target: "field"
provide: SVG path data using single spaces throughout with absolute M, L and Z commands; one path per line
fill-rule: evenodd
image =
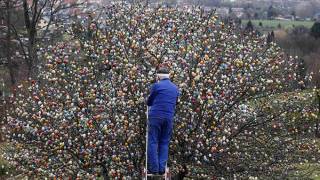
M 312 21 L 299 21 L 281 20 L 251 20 L 251 21 L 255 27 L 258 27 L 260 22 L 261 22 L 264 28 L 269 28 L 274 29 L 278 28 L 279 23 L 281 26 L 281 28 L 288 29 L 289 29 L 295 26 L 304 26 L 308 28 L 311 28 L 313 26 L 314 22 Z M 243 24 L 245 27 L 249 20 L 242 20 L 242 26 Z

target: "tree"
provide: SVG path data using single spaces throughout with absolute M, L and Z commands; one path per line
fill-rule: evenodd
M 304 108 L 310 107 L 299 104 L 307 101 L 303 98 L 293 98 L 287 91 L 298 93 L 293 87 L 298 83 L 305 84 L 297 74 L 297 59 L 286 56 L 274 43 L 266 44 L 264 37 L 237 31 L 235 27 L 219 22 L 213 13 L 203 14 L 198 9 L 188 12 L 170 8 L 150 8 L 140 5 L 129 5 L 120 3 L 106 7 L 106 27 L 101 29 L 98 23 L 94 21 L 78 29 L 77 34 L 86 34 L 89 30 L 92 36 L 76 38 L 71 31 L 70 38 L 51 46 L 41 49 L 42 59 L 46 63 L 37 79 L 31 79 L 18 87 L 10 102 L 12 108 L 7 111 L 5 132 L 12 147 L 5 155 L 10 162 L 17 165 L 17 169 L 28 173 L 29 176 L 62 177 L 80 177 L 87 178 L 101 176 L 105 178 L 141 178 L 144 156 L 146 114 L 145 100 L 148 94 L 148 88 L 158 66 L 168 66 L 172 71 L 172 79 L 179 85 L 181 96 L 177 107 L 173 140 L 170 147 L 170 165 L 174 174 L 181 169 L 189 169 L 188 177 L 203 178 L 223 177 L 227 178 L 256 176 L 263 177 L 284 177 L 292 167 L 292 163 L 304 162 L 307 158 L 310 162 L 319 161 L 319 152 L 311 150 L 301 155 L 300 141 L 293 138 L 293 132 L 301 133 L 288 117 L 294 114 L 305 114 Z M 304 119 L 309 123 L 307 115 Z
M 0 2 L 0 12 L 4 15 L 1 17 L 4 27 L 3 25 L 0 29 L 1 36 L 0 34 L 0 41 L 2 45 L 0 47 L 1 48 L 0 53 L 0 60 L 1 60 L 0 64 L 3 65 L 8 68 L 9 72 L 10 80 L 11 85 L 14 85 L 16 81 L 15 73 L 17 69 L 17 65 L 12 56 L 13 53 L 12 53 L 15 46 L 14 40 L 12 36 L 12 30 L 10 26 L 11 23 L 13 18 L 12 17 L 14 6 L 15 6 L 14 1 L 5 0 L 7 1 Z
M 272 41 L 273 43 L 275 39 L 275 35 L 273 30 L 271 33 L 268 33 L 267 38 L 267 42 L 269 45 Z
M 295 10 L 291 10 L 293 11 L 290 13 L 293 17 L 294 20 L 296 20 L 296 14 Z
M 251 20 L 249 20 L 246 26 L 245 30 L 249 31 L 253 31 L 254 30 L 253 23 L 252 24 Z
M 205 6 L 218 7 L 221 5 L 221 0 L 206 0 L 202 1 Z
M 317 114 L 316 123 L 315 133 L 316 137 L 320 138 L 320 69 L 320 60 L 319 56 L 320 54 L 320 50 L 318 49 L 319 50 L 311 53 L 305 57 L 309 67 L 308 70 L 310 74 L 311 72 L 313 77 L 312 80 L 311 85 L 315 87 L 314 92 L 315 96 L 314 100 L 315 104 L 314 109 L 314 113 Z
M 6 38 L 0 38 L 0 41 L 5 42 L 6 46 L 0 50 L 0 56 L 5 55 L 6 59 L 4 63 L 8 69 L 10 79 L 11 83 L 11 87 L 15 86 L 17 81 L 21 78 L 19 75 L 25 67 L 28 69 L 27 75 L 24 74 L 25 77 L 31 76 L 35 76 L 36 72 L 36 67 L 39 63 L 37 59 L 37 47 L 47 35 L 53 24 L 57 23 L 55 19 L 57 15 L 63 11 L 73 8 L 79 7 L 81 3 L 73 2 L 69 3 L 57 0 L 34 0 L 30 1 L 26 0 L 11 0 L 9 1 L 5 0 L 0 3 L 0 8 L 5 16 L 2 17 L 2 21 L 5 22 L 6 29 L 1 28 L 0 31 Z M 45 19 L 48 21 L 44 27 L 39 27 L 39 24 Z M 1 58 L 2 62 L 4 58 Z
M 310 35 L 317 39 L 320 38 L 320 22 L 315 22 L 310 31 Z
M 310 35 L 310 29 L 304 26 L 297 26 L 293 28 L 292 28 L 290 32 L 290 35 L 292 38 L 300 36 L 301 38 L 301 36 L 304 37 L 308 36 L 309 33 Z
M 278 13 L 276 9 L 271 5 L 272 6 L 269 6 L 267 13 L 267 15 L 268 19 L 272 19 L 278 15 Z
M 56 15 L 62 10 L 78 6 L 78 3 L 67 3 L 62 1 L 56 0 L 31 0 L 33 1 L 22 0 L 22 5 L 24 14 L 24 18 L 25 28 L 27 31 L 28 42 L 27 47 L 27 55 L 25 59 L 28 67 L 29 72 L 29 76 L 32 76 L 36 69 L 34 67 L 38 64 L 38 60 L 36 52 L 36 46 L 39 40 L 38 36 L 38 25 L 40 21 L 44 16 L 44 14 L 48 14 L 49 20 L 45 28 L 44 33 L 39 36 L 40 37 L 45 37 L 51 24 L 54 19 L 55 15 Z
M 6 58 L 11 79 L 11 84 L 15 84 L 15 82 L 13 70 L 13 65 L 11 57 L 11 52 L 10 54 L 11 48 L 11 30 L 10 26 L 11 22 L 11 7 L 10 0 L 8 0 L 5 2 L 6 6 L 6 23 L 7 27 L 6 40 Z
M 309 1 L 304 1 L 296 4 L 295 11 L 296 15 L 302 18 L 312 18 L 314 14 L 316 14 L 318 11 L 320 7 L 320 5 L 319 1 L 315 0 L 311 0 Z

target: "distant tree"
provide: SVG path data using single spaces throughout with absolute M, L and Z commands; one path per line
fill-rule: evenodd
M 291 13 L 292 17 L 293 15 L 294 21 L 296 18 L 296 13 L 294 9 Z
M 48 33 L 53 24 L 56 24 L 57 16 L 70 8 L 77 7 L 81 3 L 66 3 L 65 1 L 55 0 L 2 0 L 0 3 L 0 23 L 6 28 L 0 28 L 0 58 L 2 62 L 8 70 L 8 75 L 10 78 L 10 83 L 13 87 L 21 78 L 21 75 L 24 70 L 29 74 L 25 77 L 35 74 L 35 68 L 38 64 L 38 59 L 37 48 L 44 38 L 44 37 L 48 37 Z M 39 26 L 44 20 L 47 20 L 44 27 Z
M 263 25 L 261 21 L 259 23 L 260 28 L 261 27 L 263 27 Z
M 206 6 L 210 6 L 219 7 L 221 4 L 221 0 L 203 0 L 202 3 L 202 4 Z
M 310 35 L 317 39 L 320 38 L 320 22 L 315 22 L 310 31 Z
M 316 121 L 315 134 L 316 137 L 320 138 L 320 49 L 317 49 L 319 50 L 312 53 L 305 57 L 309 67 L 307 70 L 313 74 L 312 82 L 312 86 L 315 87 L 315 92 L 314 90 L 315 96 L 315 101 L 316 107 L 315 105 L 316 110 L 315 113 L 318 113 L 318 117 Z
M 273 30 L 271 33 L 268 33 L 267 38 L 267 43 L 269 44 L 275 40 L 275 35 Z
M 276 9 L 271 5 L 272 6 L 269 6 L 267 13 L 267 15 L 268 19 L 272 19 L 276 16 L 277 16 L 278 13 Z
M 249 20 L 246 26 L 245 30 L 249 31 L 253 31 L 254 29 L 253 22 L 252 24 L 251 20 Z
M 281 29 L 282 27 L 280 23 L 279 23 L 277 27 L 279 28 L 277 29 Z
M 302 26 L 297 26 L 294 28 L 292 28 L 290 32 L 291 36 L 304 36 L 309 34 L 310 33 L 310 29 L 306 28 L 308 27 Z
M 318 0 L 307 0 L 309 1 L 302 2 L 297 4 L 295 8 L 295 11 L 296 15 L 302 18 L 306 18 L 311 17 L 316 13 L 317 13 L 319 8 L 320 8 L 320 4 Z
M 5 43 L 6 45 L 4 49 L 5 49 L 6 62 L 7 68 L 8 66 L 10 76 L 11 84 L 14 85 L 16 80 L 15 81 L 14 73 L 14 69 L 15 67 L 13 63 L 13 59 L 11 57 L 11 44 L 12 38 L 10 25 L 11 23 L 12 2 L 10 0 L 6 0 L 5 4 L 6 12 L 6 19 L 5 17 L 6 25 L 6 38 Z
M 275 38 L 274 30 L 273 32 L 272 30 L 270 34 L 273 39 Z
M 14 24 L 20 25 L 19 16 L 18 18 L 19 13 L 15 8 L 16 5 L 17 7 L 17 1 L 11 0 L 6 0 L 4 1 L 0 1 L 0 19 L 1 17 L 0 24 L 0 65 L 3 65 L 8 71 L 8 81 L 13 86 L 16 82 L 17 76 L 16 72 L 18 71 L 18 63 L 17 65 L 18 58 L 13 56 L 18 52 L 16 50 L 18 45 L 14 38 L 12 26 L 11 24 L 16 23 Z
M 233 12 L 232 7 L 229 7 L 228 13 L 231 14 Z
M 244 10 L 244 14 L 246 18 L 250 19 L 254 17 L 254 9 L 250 7 L 245 7 Z

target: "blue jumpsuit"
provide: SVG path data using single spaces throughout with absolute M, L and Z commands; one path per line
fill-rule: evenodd
M 171 137 L 173 126 L 173 120 L 175 109 L 177 99 L 179 95 L 179 91 L 177 86 L 170 81 L 170 79 L 163 79 L 156 83 L 152 87 L 151 92 L 147 102 L 148 106 L 151 106 L 149 110 L 149 119 L 148 126 L 149 124 L 148 141 L 148 150 L 147 154 L 148 158 L 148 173 L 164 173 L 168 157 L 169 142 Z

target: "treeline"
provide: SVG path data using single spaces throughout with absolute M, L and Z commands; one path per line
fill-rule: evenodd
M 320 86 L 320 26 L 320 22 L 315 22 L 313 26 L 310 29 L 306 27 L 302 26 L 296 26 L 292 28 L 288 29 L 283 29 L 280 23 L 277 29 L 273 30 L 270 32 L 265 32 L 266 30 L 260 22 L 258 27 L 254 26 L 250 19 L 244 28 L 243 26 L 243 31 L 254 31 L 255 33 L 263 35 L 263 33 L 266 34 L 267 43 L 272 41 L 275 42 L 282 48 L 283 48 L 286 53 L 291 56 L 297 56 L 300 60 L 300 73 L 303 75 L 309 73 L 313 74 L 313 80 L 311 86 L 315 86 L 319 88 Z
M 290 55 L 299 57 L 301 61 L 304 73 L 313 73 L 313 85 L 319 88 L 320 86 L 320 23 L 316 22 L 311 29 L 309 29 L 303 26 L 299 26 L 288 30 L 279 29 L 274 32 L 275 36 L 275 40 L 278 44 L 281 47 Z

